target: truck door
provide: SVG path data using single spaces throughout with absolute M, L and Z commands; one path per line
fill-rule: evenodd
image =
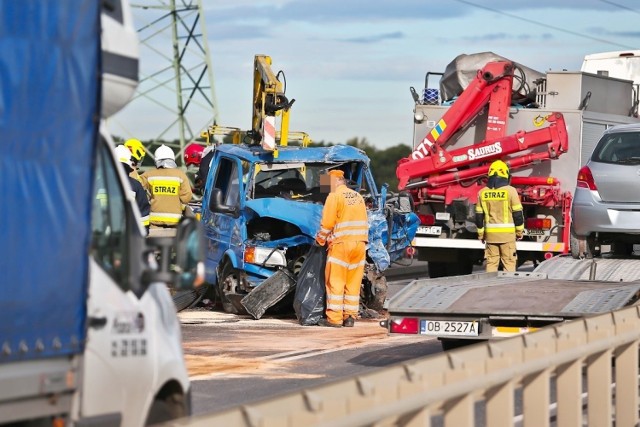
M 225 252 L 231 247 L 241 258 L 243 242 L 246 238 L 246 233 L 243 215 L 211 210 L 209 202 L 213 189 L 219 189 L 222 194 L 222 204 L 227 207 L 235 207 L 239 213 L 244 205 L 245 189 L 242 178 L 242 168 L 239 160 L 221 155 L 212 163 L 210 174 L 212 178 L 209 182 L 203 212 L 203 223 L 208 241 L 206 259 L 207 282 L 216 283 L 215 272 Z
M 87 307 L 88 329 L 83 371 L 83 380 L 80 417 L 103 421 L 107 420 L 113 425 L 143 425 L 149 402 L 153 397 L 154 373 L 157 369 L 156 359 L 152 356 L 157 346 L 152 328 L 157 328 L 158 320 L 152 317 L 158 311 L 132 279 L 140 268 L 139 256 L 134 256 L 131 235 L 140 231 L 131 210 L 122 181 L 123 171 L 118 171 L 110 148 L 104 140 L 97 148 L 94 188 L 94 203 L 92 215 L 92 236 L 90 260 L 90 281 Z

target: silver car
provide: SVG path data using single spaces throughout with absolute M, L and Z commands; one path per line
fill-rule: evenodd
M 586 249 L 592 254 L 598 254 L 601 244 L 611 244 L 615 254 L 627 255 L 633 252 L 633 244 L 640 244 L 640 124 L 614 126 L 605 132 L 595 148 L 588 162 L 578 173 L 577 182 L 572 208 L 572 231 L 575 238 L 587 240 Z

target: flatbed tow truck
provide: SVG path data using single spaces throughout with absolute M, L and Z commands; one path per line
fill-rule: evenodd
M 486 340 L 511 336 L 533 331 L 544 326 L 577 318 L 613 311 L 626 306 L 636 304 L 640 295 L 640 259 L 618 258 L 574 259 L 570 256 L 558 256 L 542 262 L 533 272 L 505 272 L 481 273 L 443 278 L 414 280 L 386 303 L 390 319 L 380 323 L 392 333 L 415 334 L 434 336 L 441 340 L 445 350 L 467 343 L 471 340 Z

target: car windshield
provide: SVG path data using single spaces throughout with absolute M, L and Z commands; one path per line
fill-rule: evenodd
M 605 135 L 599 142 L 591 158 L 592 161 L 615 164 L 640 164 L 640 133 L 636 132 L 626 132 L 622 133 L 613 133 Z
M 362 164 L 355 162 L 344 164 L 314 163 L 288 163 L 284 164 L 270 163 L 256 164 L 253 171 L 252 187 L 253 191 L 253 198 L 280 197 L 294 200 L 324 202 L 327 195 L 320 190 L 320 175 L 334 168 L 338 168 L 344 171 L 347 178 L 347 185 L 357 190 L 363 186 L 362 173 Z

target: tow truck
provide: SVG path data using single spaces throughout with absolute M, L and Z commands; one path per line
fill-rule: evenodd
M 205 186 L 201 216 L 208 245 L 206 257 L 206 280 L 219 295 L 224 310 L 231 313 L 248 313 L 257 319 L 292 292 L 297 276 L 319 228 L 322 210 L 327 194 L 320 191 L 320 174 L 335 168 L 343 170 L 349 186 L 363 195 L 368 204 L 370 231 L 361 300 L 368 309 L 381 310 L 385 300 L 387 287 L 383 272 L 392 262 L 401 258 L 415 235 L 419 218 L 409 209 L 402 210 L 401 206 L 411 206 L 408 201 L 401 202 L 402 196 L 387 194 L 387 186 L 377 187 L 365 152 L 355 147 L 340 145 L 325 147 L 310 147 L 311 138 L 304 132 L 289 132 L 289 112 L 294 100 L 289 101 L 277 76 L 271 69 L 271 57 L 256 54 L 254 62 L 253 113 L 251 130 L 244 132 L 237 128 L 212 127 L 203 135 L 210 143 L 218 135 L 233 134 L 236 144 L 216 144 Z M 289 140 L 298 141 L 300 145 L 289 145 Z M 279 132 L 275 121 L 280 115 Z
M 389 319 L 380 323 L 392 333 L 424 335 L 437 337 L 445 350 L 480 340 L 497 339 L 530 332 L 548 325 L 581 317 L 613 311 L 628 305 L 636 304 L 640 295 L 640 259 L 615 258 L 606 256 L 600 259 L 575 259 L 569 255 L 560 255 L 543 262 L 532 272 L 519 271 L 509 272 L 477 273 L 452 277 L 414 280 L 387 302 Z
M 570 253 L 577 258 L 585 253 L 585 243 L 572 236 L 570 211 L 576 175 L 606 126 L 637 122 L 637 93 L 634 81 L 583 72 L 563 71 L 540 73 L 492 53 L 459 56 L 447 68 L 445 73 L 427 73 L 422 97 L 412 88 L 414 103 L 414 149 L 411 155 L 399 162 L 396 172 L 400 182 L 399 189 L 410 193 L 421 224 L 413 243 L 419 260 L 428 261 L 430 278 L 471 273 L 474 265 L 482 264 L 484 246 L 477 238 L 473 215 L 478 192 L 484 186 L 489 165 L 495 158 L 506 161 L 513 173 L 511 184 L 518 189 L 524 207 L 525 219 L 525 238 L 517 243 L 519 263 L 531 260 L 536 264 L 557 254 Z M 440 76 L 440 89 L 431 88 L 429 80 Z M 453 80 L 463 89 L 451 89 Z M 468 83 L 463 80 L 469 73 L 473 76 Z M 480 61 L 483 65 L 474 69 Z

